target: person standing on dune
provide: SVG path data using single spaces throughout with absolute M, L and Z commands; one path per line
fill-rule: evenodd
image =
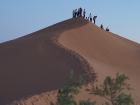
M 73 17 L 74 19 L 75 17 L 75 11 L 74 9 L 72 13 Z
M 78 12 L 76 8 L 75 10 L 75 16 L 77 19 L 78 16 Z
M 97 16 L 94 16 L 93 18 L 94 24 L 96 24 L 96 20 Z
M 110 31 L 108 27 L 107 26 L 106 30 L 108 33 Z
M 82 17 L 82 8 L 80 6 L 79 11 L 79 16 Z
M 100 27 L 102 29 L 104 29 L 102 23 Z
M 78 8 L 77 13 L 77 17 L 81 16 L 80 15 L 80 10 Z
M 84 8 L 83 15 L 84 20 L 85 18 L 86 12 Z
M 89 16 L 90 22 L 92 22 L 92 17 L 91 12 Z

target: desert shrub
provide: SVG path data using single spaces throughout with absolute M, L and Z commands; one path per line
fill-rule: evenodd
M 57 99 L 56 105 L 76 105 L 76 101 L 74 99 L 74 95 L 77 95 L 79 93 L 79 89 L 80 89 L 82 84 L 82 80 L 77 80 L 74 75 L 74 71 L 71 71 L 70 74 L 68 81 L 66 82 L 63 88 L 59 89 Z
M 130 86 L 127 82 L 128 78 L 129 79 L 126 75 L 117 73 L 115 78 L 113 78 L 109 76 L 106 77 L 103 83 L 104 84 L 94 86 L 93 84 L 93 88 L 90 94 L 92 94 L 100 96 L 105 98 L 106 100 L 104 104 L 101 105 L 134 105 L 134 101 L 131 95 L 126 93 L 127 92 L 131 89 Z M 57 97 L 57 102 L 54 104 L 52 105 L 78 105 L 73 97 L 79 93 L 79 90 L 83 84 L 87 83 L 87 79 L 89 81 L 87 78 L 87 74 L 83 76 L 82 74 L 79 79 L 80 80 L 75 79 L 73 70 L 72 72 L 71 70 L 70 75 L 68 80 L 65 84 L 63 88 L 59 89 Z M 79 103 L 79 105 L 96 105 L 96 102 L 93 102 L 89 100 L 81 100 Z M 86 80 L 85 78 L 86 76 Z
M 91 80 L 89 79 L 94 79 L 95 77 L 94 78 L 94 73 L 90 74 L 90 76 L 87 75 L 89 75 L 88 72 L 85 72 L 78 77 L 80 78 L 75 78 L 74 71 L 71 71 L 69 77 L 69 78 L 66 82 L 63 88 L 59 89 L 59 92 L 58 93 L 56 105 L 77 105 L 76 100 L 75 102 L 74 96 L 78 94 L 79 92 L 79 90 L 83 84 L 89 83 Z M 81 105 L 83 104 L 90 105 L 96 105 L 92 103 L 93 102 L 87 101 L 81 101 Z
M 103 97 L 107 100 L 106 101 L 104 105 L 134 105 L 134 102 L 132 96 L 130 94 L 124 93 L 127 91 L 125 90 L 130 90 L 130 86 L 127 82 L 128 78 L 126 75 L 117 73 L 116 78 L 112 78 L 109 76 L 106 77 L 102 85 L 98 86 L 95 86 L 92 91 L 92 94 L 98 95 Z

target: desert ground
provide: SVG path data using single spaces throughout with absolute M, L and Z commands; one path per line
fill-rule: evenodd
M 94 71 L 97 75 L 97 80 L 101 83 L 106 76 L 114 76 L 117 72 L 121 73 L 125 73 L 130 79 L 130 83 L 133 89 L 131 92 L 135 99 L 136 104 L 140 104 L 140 97 L 139 90 L 140 86 L 139 82 L 140 78 L 140 44 L 136 43 L 113 33 L 104 31 L 97 26 L 81 18 L 75 19 L 69 19 L 46 28 L 30 34 L 23 37 L 19 38 L 6 42 L 0 44 L 0 105 L 4 105 L 12 103 L 12 101 L 18 100 L 25 99 L 21 105 L 49 105 L 46 101 L 47 96 L 48 92 L 56 90 L 62 87 L 67 80 L 70 71 L 73 70 L 76 77 L 85 71 Z M 78 98 L 84 98 L 85 96 L 88 98 L 92 98 L 92 96 L 87 96 L 83 91 Z M 99 100 L 99 97 L 95 97 L 95 99 Z

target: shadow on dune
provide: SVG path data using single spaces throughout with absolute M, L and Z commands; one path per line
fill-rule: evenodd
M 9 103 L 15 100 L 31 95 L 37 94 L 46 91 L 57 89 L 63 86 L 69 74 L 70 70 L 74 70 L 76 76 L 80 75 L 81 73 L 90 68 L 87 62 L 81 57 L 75 53 L 64 48 L 56 44 L 54 38 L 55 37 L 65 31 L 71 29 L 83 26 L 83 25 L 87 24 L 87 22 L 79 18 L 80 19 L 71 19 L 67 21 L 62 22 L 47 28 L 39 31 L 20 38 L 7 42 L 0 44 L 0 105 L 4 105 Z

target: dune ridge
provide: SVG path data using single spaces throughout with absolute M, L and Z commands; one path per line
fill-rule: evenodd
M 17 56 L 21 56 L 20 53 L 21 53 L 17 45 L 25 49 L 21 50 L 24 52 L 22 56 L 26 57 L 26 53 L 30 55 L 28 57 L 34 61 L 37 59 L 41 59 L 37 62 L 33 64 L 35 65 L 40 64 L 38 68 L 42 70 L 40 67 L 43 62 L 46 68 L 46 64 L 50 64 L 53 66 L 47 66 L 47 68 L 52 68 L 50 72 L 54 70 L 53 72 L 48 74 L 49 79 L 47 82 L 45 77 L 33 85 L 29 87 L 31 91 L 21 96 L 26 96 L 31 95 L 30 97 L 22 101 L 22 105 L 49 105 L 46 101 L 49 93 L 45 91 L 52 91 L 62 86 L 66 79 L 68 75 L 67 69 L 75 68 L 77 76 L 84 71 L 88 69 L 95 71 L 97 74 L 99 83 L 101 83 L 105 77 L 109 75 L 114 76 L 117 72 L 124 73 L 130 77 L 130 83 L 134 89 L 131 92 L 135 99 L 136 104 L 140 103 L 139 87 L 140 88 L 139 82 L 140 78 L 139 76 L 140 72 L 140 44 L 134 42 L 113 33 L 102 30 L 95 25 L 81 18 L 71 19 L 57 24 L 47 28 L 12 41 L 0 44 L 0 57 L 3 57 L 0 63 L 1 64 L 4 59 L 4 55 L 6 52 L 8 57 L 14 54 L 11 49 L 16 50 L 12 47 L 16 46 Z M 85 97 L 91 99 L 93 98 L 98 101 L 101 101 L 102 98 L 89 95 L 83 91 L 78 95 L 78 99 L 85 99 Z M 46 73 L 46 70 L 42 71 L 36 69 L 34 70 L 39 71 L 34 74 L 34 78 L 39 79 L 38 75 L 42 76 L 42 74 Z M 38 85 L 43 88 L 35 91 L 31 89 Z M 51 86 L 41 85 L 43 84 L 51 81 Z M 27 76 L 31 83 L 34 80 L 30 78 Z M 59 78 L 52 78 L 51 79 L 52 75 Z M 5 71 L 0 71 L 0 75 Z M 30 58 L 33 53 L 34 56 Z M 9 50 L 5 50 L 4 48 L 9 49 Z M 19 94 L 16 95 L 20 98 Z M 45 55 L 42 58 L 41 55 Z M 7 98 L 6 95 L 5 93 L 5 98 Z M 35 55 L 40 55 L 38 57 Z M 56 80 L 57 82 L 59 84 L 56 84 Z M 6 93 L 6 88 L 4 89 Z M 1 94 L 0 98 L 3 96 Z M 7 53 L 8 51 L 11 53 Z M 0 66 L 0 70 L 2 67 Z M 57 71 L 59 67 L 59 71 Z M 62 73 L 64 77 L 62 77 Z M 36 95 L 32 94 L 35 93 Z M 16 97 L 13 98 L 17 99 Z M 41 81 L 44 80 L 46 81 Z
M 115 76 L 116 73 L 123 73 L 127 75 L 130 79 L 130 85 L 131 83 L 133 89 L 132 91 L 132 95 L 133 95 L 137 105 L 138 104 L 140 103 L 140 97 L 139 92 L 140 84 L 139 86 L 140 76 L 139 78 L 140 72 L 140 44 L 137 43 L 122 37 L 113 33 L 104 31 L 95 25 L 91 23 L 90 23 L 88 24 L 87 24 L 78 28 L 66 31 L 59 37 L 59 42 L 69 49 L 73 50 L 85 58 L 90 64 L 94 69 L 97 74 L 97 78 L 99 82 L 102 82 L 105 77 L 109 75 L 110 76 Z
M 77 77 L 82 73 L 90 69 L 92 69 L 88 63 L 83 58 L 73 51 L 63 47 L 63 46 L 57 43 L 57 36 L 64 32 L 65 31 L 73 28 L 80 27 L 83 25 L 87 24 L 87 21 L 83 21 L 83 20 L 79 18 L 80 19 L 70 19 L 54 25 L 44 29 L 30 34 L 20 38 L 3 43 L 0 44 L 0 84 L 2 84 L 0 88 L 0 103 L 1 105 L 5 105 L 15 100 L 17 100 L 28 96 L 32 96 L 43 92 L 50 91 L 58 89 L 63 86 L 68 77 L 71 70 L 73 70 L 75 74 L 76 78 Z

